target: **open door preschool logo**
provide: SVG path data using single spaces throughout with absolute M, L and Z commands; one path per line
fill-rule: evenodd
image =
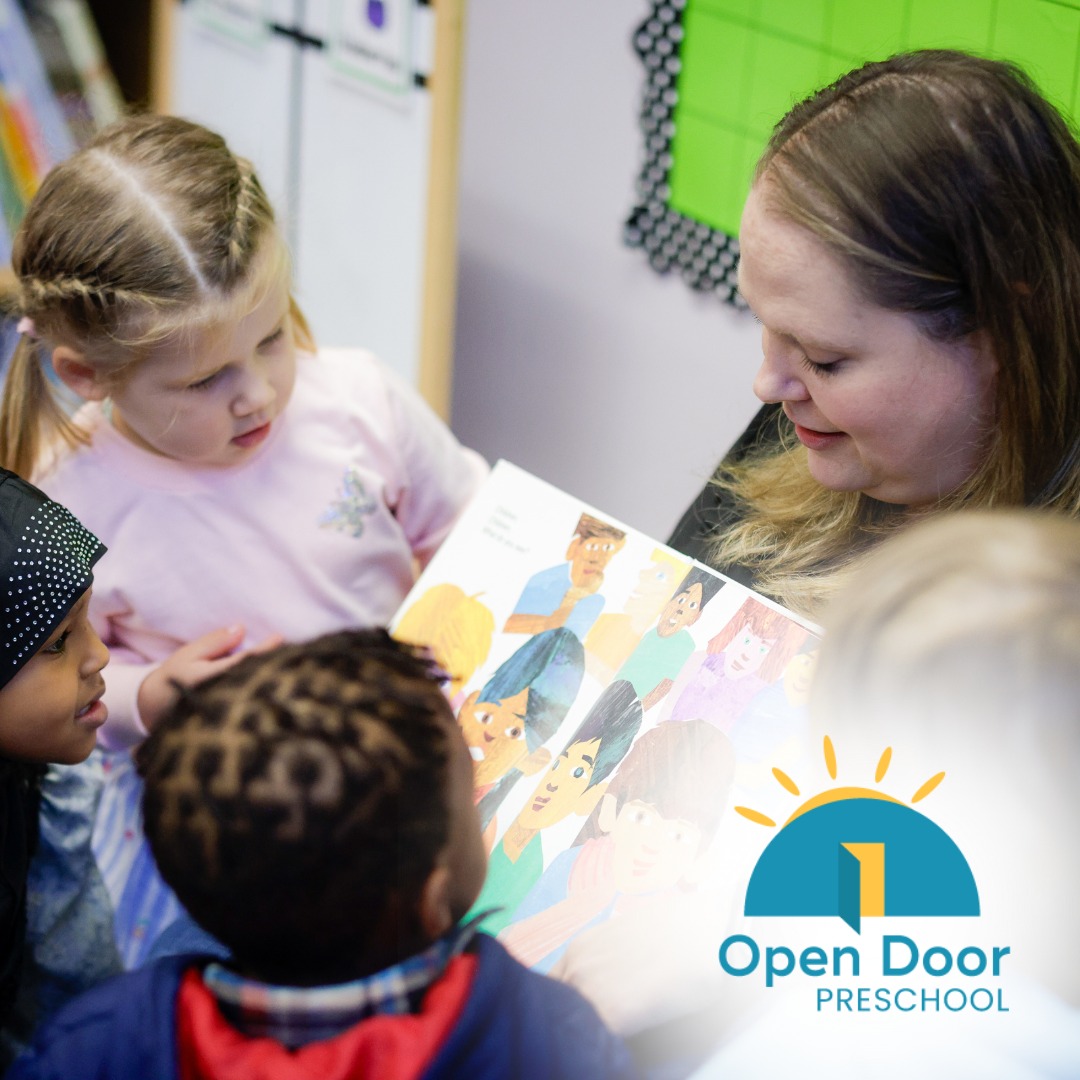
M 755 867 L 746 893 L 745 914 L 765 916 L 838 916 L 858 933 L 864 916 L 978 916 L 979 898 L 973 875 L 962 852 L 940 827 L 912 807 L 933 791 L 944 778 L 943 772 L 929 778 L 911 797 L 911 806 L 877 789 L 843 786 L 824 791 L 799 806 L 764 850 Z M 828 736 L 824 741 L 826 766 L 833 781 L 837 775 L 835 751 Z M 765 815 L 744 807 L 735 810 L 752 821 L 775 828 L 775 823 Z M 878 784 L 885 778 L 891 759 L 891 749 L 883 751 L 874 776 Z M 794 797 L 801 794 L 795 782 L 778 768 L 773 775 Z
M 938 787 L 946 775 L 937 772 L 913 793 L 909 804 L 877 788 L 837 785 L 799 804 L 758 858 L 747 888 L 744 909 L 746 916 L 785 917 L 838 917 L 860 936 L 867 918 L 881 917 L 979 916 L 980 902 L 974 876 L 963 853 L 942 828 L 913 807 Z M 1000 988 L 951 987 L 941 992 L 934 981 L 945 975 L 998 977 L 1009 947 L 982 948 L 973 944 L 954 950 L 938 944 L 925 948 L 906 934 L 884 934 L 880 952 L 882 977 L 930 977 L 930 988 L 865 986 L 839 983 L 817 989 L 818 1010 L 831 1005 L 842 1011 L 990 1010 L 1006 1011 Z M 796 952 L 785 945 L 761 947 L 749 934 L 727 936 L 720 948 L 720 964 L 729 975 L 744 976 L 762 970 L 767 987 L 792 974 L 855 980 L 863 974 L 859 947 L 850 944 L 830 949 L 815 945 Z M 775 829 L 778 823 L 757 810 L 740 806 L 734 809 L 750 821 Z M 837 779 L 836 753 L 828 736 L 823 743 L 826 768 L 832 781 Z M 773 776 L 793 797 L 803 796 L 795 780 L 776 767 Z M 874 780 L 881 785 L 891 763 L 891 748 L 880 754 Z

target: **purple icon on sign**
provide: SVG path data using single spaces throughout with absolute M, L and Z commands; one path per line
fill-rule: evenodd
M 367 0 L 366 8 L 368 21 L 377 29 L 383 29 L 386 17 L 386 5 L 384 0 Z

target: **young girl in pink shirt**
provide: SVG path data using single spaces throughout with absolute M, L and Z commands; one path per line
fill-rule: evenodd
M 104 744 L 127 748 L 140 740 L 174 700 L 176 685 L 192 685 L 269 641 L 306 638 L 345 627 L 387 622 L 487 472 L 483 459 L 460 445 L 414 392 L 365 351 L 317 349 L 291 292 L 289 259 L 269 202 L 250 164 L 234 155 L 219 136 L 178 118 L 143 116 L 123 119 L 49 174 L 28 209 L 13 248 L 23 331 L 0 404 L 0 464 L 28 474 L 107 543 L 113 555 L 96 586 L 90 618 L 113 654 Z M 156 904 L 154 876 L 140 886 L 142 846 L 134 810 L 138 786 L 126 756 L 114 759 L 113 802 L 98 822 L 98 851 L 136 957 L 175 912 Z M 68 418 L 41 361 L 50 361 L 58 381 L 86 403 Z

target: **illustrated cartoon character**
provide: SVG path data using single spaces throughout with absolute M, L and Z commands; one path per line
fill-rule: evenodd
M 703 720 L 677 724 L 664 722 L 642 733 L 609 783 L 578 844 L 557 857 L 521 903 L 499 939 L 523 962 L 545 972 L 559 959 L 569 942 L 584 930 L 638 903 L 696 887 L 703 859 L 726 807 L 735 771 L 735 754 L 728 737 Z
M 785 614 L 749 596 L 719 633 L 710 640 L 706 649 L 697 653 L 683 666 L 670 696 L 670 707 L 667 720 L 705 719 L 728 732 L 756 695 L 779 679 L 788 663 L 809 635 L 809 631 Z
M 584 671 L 584 653 L 579 638 L 566 628 L 559 628 L 532 637 L 498 667 L 481 689 L 467 696 L 458 713 L 458 721 L 474 762 L 474 795 L 480 807 L 481 824 L 487 829 L 506 793 L 524 773 L 534 773 L 548 764 L 551 755 L 543 744 L 555 734 L 578 694 Z
M 566 562 L 537 573 L 529 579 L 504 627 L 504 632 L 533 634 L 564 626 L 583 640 L 602 610 L 605 601 L 600 592 L 608 563 L 625 544 L 625 532 L 587 514 L 582 514 L 566 552 Z
M 455 700 L 464 686 L 488 657 L 495 629 L 494 614 L 475 596 L 469 596 L 457 585 L 446 583 L 433 586 L 424 592 L 402 615 L 394 630 L 396 639 L 430 648 L 436 660 L 449 677 L 448 695 L 456 709 L 461 703 Z
M 673 596 L 663 608 L 654 627 L 644 635 L 636 648 L 617 673 L 617 679 L 627 679 L 633 684 L 646 711 L 663 699 L 673 685 L 676 677 L 694 650 L 696 644 L 687 629 L 698 621 L 704 608 L 725 582 L 702 567 L 694 567 L 684 577 Z
M 622 759 L 641 726 L 642 707 L 631 685 L 620 680 L 605 688 L 559 756 L 551 764 L 527 802 L 491 853 L 485 886 L 473 909 L 479 911 L 497 904 L 503 909 L 484 920 L 484 929 L 494 934 L 505 925 L 516 907 L 544 871 L 544 831 L 574 814 L 584 820 L 606 789 L 605 781 Z
M 679 558 L 673 552 L 658 547 L 653 551 L 649 561 L 640 571 L 635 587 L 626 601 L 622 612 L 602 612 L 584 641 L 586 652 L 586 670 L 603 684 L 608 684 L 639 643 L 645 632 L 653 626 L 689 568 L 687 561 Z

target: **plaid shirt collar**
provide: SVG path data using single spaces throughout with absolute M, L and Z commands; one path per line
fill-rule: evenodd
M 362 1020 L 373 1015 L 400 1015 L 416 1012 L 428 987 L 437 981 L 452 958 L 464 951 L 478 930 L 483 915 L 453 929 L 422 952 L 370 976 L 342 984 L 309 988 L 272 985 L 248 979 L 214 962 L 203 971 L 203 981 L 213 995 L 226 1021 L 249 1038 L 270 1038 L 292 1049 L 339 1035 Z

